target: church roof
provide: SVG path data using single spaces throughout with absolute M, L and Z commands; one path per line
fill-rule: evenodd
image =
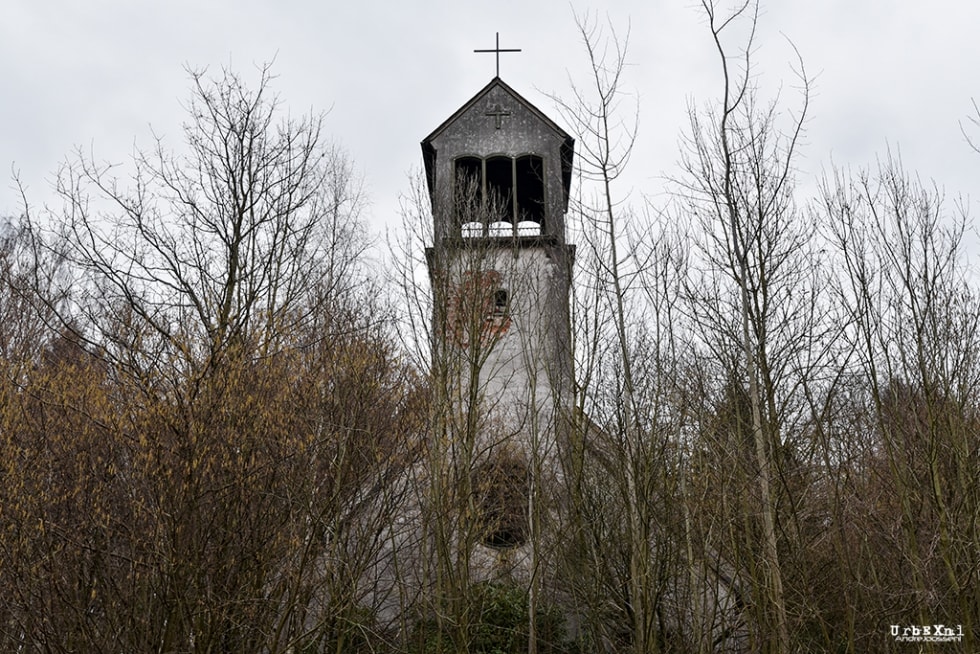
M 463 114 L 489 94 L 493 88 L 500 87 L 544 123 L 556 132 L 561 138 L 572 140 L 568 134 L 545 114 L 536 107 L 529 101 L 498 77 L 494 77 L 489 83 L 441 124 L 428 136 L 422 141 L 423 145 L 436 139 L 440 134 Z
M 545 114 L 506 83 L 499 77 L 494 77 L 489 83 L 441 124 L 421 142 L 426 175 L 430 193 L 432 193 L 435 173 L 435 163 L 436 153 L 433 142 L 455 122 L 475 105 L 483 100 L 494 88 L 499 88 L 509 95 L 544 125 L 551 129 L 562 142 L 562 176 L 567 194 L 571 176 L 572 155 L 574 148 L 574 139 Z

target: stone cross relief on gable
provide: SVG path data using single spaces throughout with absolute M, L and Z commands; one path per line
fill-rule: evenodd
M 495 128 L 499 130 L 502 125 L 502 118 L 511 116 L 511 111 L 504 109 L 498 102 L 497 104 L 489 106 L 485 114 L 486 116 L 495 118 Z

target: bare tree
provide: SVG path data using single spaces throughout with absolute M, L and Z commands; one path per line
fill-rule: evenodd
M 203 370 L 211 359 L 240 342 L 262 355 L 278 350 L 277 335 L 308 319 L 310 290 L 339 292 L 364 243 L 355 223 L 362 203 L 358 182 L 346 158 L 334 147 L 324 145 L 321 133 L 322 115 L 280 120 L 268 66 L 260 68 L 258 86 L 251 91 L 236 74 L 225 69 L 216 80 L 199 71 L 190 73 L 195 90 L 188 106 L 189 121 L 184 125 L 185 152 L 172 154 L 160 137 L 151 151 L 135 151 L 130 184 L 124 185 L 115 175 L 115 168 L 80 152 L 59 172 L 57 187 L 64 201 L 64 219 L 59 221 L 59 244 L 76 273 L 72 286 L 86 289 L 74 315 L 81 337 L 96 344 L 125 367 L 149 366 L 165 352 Z M 146 345 L 146 360 L 139 361 L 127 345 L 137 338 Z
M 588 84 L 582 89 L 573 85 L 572 100 L 558 100 L 559 112 L 578 138 L 578 169 L 582 182 L 595 186 L 595 197 L 582 200 L 574 207 L 583 227 L 580 233 L 586 253 L 578 258 L 587 291 L 583 304 L 576 304 L 576 314 L 584 317 L 593 330 L 579 330 L 577 336 L 585 340 L 579 374 L 579 416 L 577 457 L 586 455 L 585 439 L 595 439 L 594 425 L 610 437 L 592 445 L 606 451 L 625 484 L 621 490 L 628 566 L 624 579 L 629 588 L 620 607 L 627 608 L 632 646 L 635 652 L 656 651 L 656 607 L 659 584 L 655 578 L 650 487 L 658 463 L 655 453 L 647 451 L 639 397 L 642 392 L 635 377 L 636 353 L 631 323 L 638 317 L 626 309 L 635 293 L 630 281 L 636 274 L 635 262 L 625 246 L 630 213 L 614 188 L 631 156 L 636 133 L 636 116 L 624 121 L 619 108 L 629 95 L 623 82 L 630 33 L 620 37 L 611 25 L 603 29 L 594 17 L 575 17 L 588 59 Z M 570 472 L 574 490 L 572 503 L 580 513 L 587 510 L 583 500 L 584 464 L 573 462 Z M 605 398 L 600 389 L 606 380 L 612 383 Z M 602 366 L 603 357 L 610 357 L 611 365 Z
M 976 445 L 977 393 L 980 376 L 976 359 L 980 303 L 963 258 L 966 214 L 948 211 L 939 190 L 927 187 L 907 174 L 896 157 L 888 157 L 874 173 L 860 172 L 851 177 L 840 172 L 824 186 L 822 208 L 830 219 L 830 240 L 840 257 L 843 272 L 836 290 L 848 321 L 847 337 L 853 344 L 855 367 L 863 387 L 862 430 L 871 445 L 854 476 L 880 500 L 869 508 L 878 551 L 856 553 L 857 573 L 875 575 L 881 580 L 880 591 L 867 596 L 857 587 L 849 590 L 861 612 L 855 618 L 857 639 L 870 638 L 875 626 L 866 621 L 872 612 L 890 612 L 896 622 L 932 621 L 936 615 L 956 615 L 962 622 L 966 647 L 971 650 L 980 607 L 976 590 L 978 535 L 975 518 L 980 499 L 975 474 L 978 452 Z M 862 501 L 846 485 L 842 490 L 849 504 Z M 894 601 L 900 593 L 912 598 L 908 603 Z M 884 552 L 895 552 L 897 557 L 880 558 Z
M 682 162 L 687 176 L 679 182 L 683 205 L 696 221 L 700 255 L 687 295 L 691 298 L 690 319 L 727 376 L 735 422 L 731 427 L 740 439 L 731 445 L 752 454 L 740 466 L 752 465 L 747 477 L 755 480 L 755 498 L 740 510 L 759 516 L 759 566 L 752 569 L 759 636 L 767 651 L 790 651 L 790 636 L 778 532 L 776 480 L 783 477 L 777 462 L 788 450 L 791 431 L 787 428 L 799 411 L 801 381 L 821 358 L 820 307 L 814 292 L 821 282 L 813 273 L 813 248 L 792 198 L 793 163 L 808 107 L 808 80 L 798 59 L 801 105 L 783 132 L 776 103 L 761 103 L 752 71 L 752 56 L 758 19 L 758 3 L 747 0 L 727 10 L 714 1 L 701 3 L 723 75 L 720 100 L 704 112 L 690 109 L 691 128 Z M 726 42 L 729 33 L 741 26 L 747 35 L 734 58 Z M 737 558 L 740 567 L 751 561 L 743 555 Z
M 3 492 L 4 513 L 20 528 L 2 535 L 3 558 L 20 562 L 4 574 L 3 631 L 23 648 L 97 651 L 290 651 L 307 648 L 352 649 L 377 646 L 381 637 L 374 614 L 377 589 L 364 588 L 405 487 L 395 482 L 417 454 L 418 415 L 425 407 L 418 377 L 396 356 L 385 308 L 358 269 L 364 241 L 358 219 L 360 191 L 349 163 L 337 150 L 321 144 L 320 119 L 280 120 L 265 67 L 255 92 L 229 71 L 214 81 L 195 73 L 185 155 L 168 154 L 161 139 L 151 153 L 136 152 L 130 186 L 114 179 L 111 168 L 79 155 L 58 177 L 66 213 L 33 217 L 22 248 L 26 266 L 3 266 L 3 310 L 22 300 L 39 310 L 26 315 L 35 349 L 9 348 L 21 372 L 3 376 L 2 457 L 15 467 Z

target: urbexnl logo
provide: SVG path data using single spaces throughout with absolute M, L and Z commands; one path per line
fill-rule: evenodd
M 897 642 L 961 642 L 963 635 L 963 628 L 961 624 L 955 627 L 938 624 L 933 625 L 912 625 L 903 627 L 899 625 L 890 625 L 890 632 Z

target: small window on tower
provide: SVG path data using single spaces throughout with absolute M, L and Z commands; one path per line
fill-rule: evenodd
M 509 295 L 507 289 L 497 289 L 494 295 L 494 299 L 492 311 L 492 317 L 498 318 L 507 316 L 509 308 Z

